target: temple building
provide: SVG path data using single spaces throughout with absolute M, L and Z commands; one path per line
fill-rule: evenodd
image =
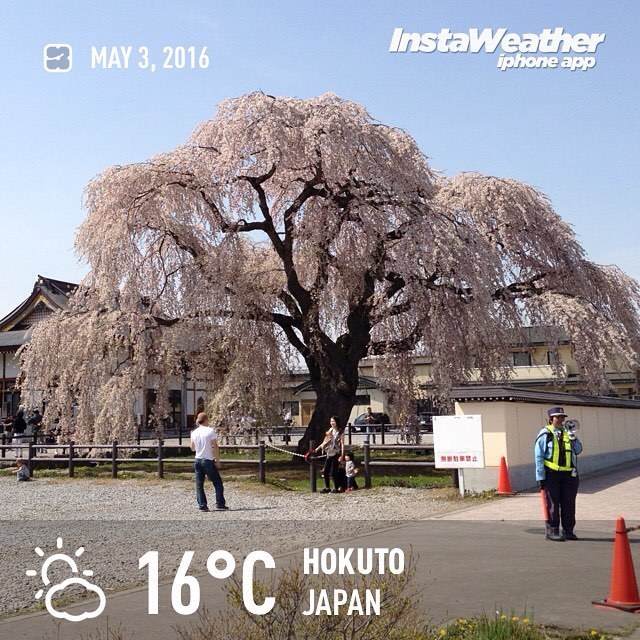
M 23 302 L 6 316 L 0 320 L 0 356 L 1 360 L 0 381 L 0 416 L 4 418 L 9 415 L 14 415 L 20 403 L 20 394 L 15 387 L 20 375 L 19 362 L 15 352 L 28 341 L 30 330 L 32 326 L 51 315 L 55 311 L 67 308 L 69 296 L 78 288 L 76 284 L 44 277 L 39 275 L 31 293 Z
M 68 308 L 69 298 L 77 288 L 77 284 L 45 277 L 39 275 L 30 294 L 23 302 L 0 321 L 0 419 L 15 415 L 20 405 L 20 392 L 15 388 L 20 376 L 19 360 L 17 352 L 29 339 L 31 329 L 34 325 L 50 316 L 53 312 Z M 183 380 L 177 378 L 169 395 L 171 414 L 167 417 L 173 425 L 192 425 L 198 412 L 203 410 L 206 394 L 203 384 L 197 380 L 191 378 Z M 143 427 L 147 425 L 155 396 L 155 390 L 149 389 L 145 395 L 141 395 L 135 409 L 139 424 Z

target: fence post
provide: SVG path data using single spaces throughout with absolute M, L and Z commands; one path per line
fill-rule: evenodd
M 29 441 L 28 445 L 27 456 L 27 466 L 29 471 L 29 475 L 33 477 L 33 463 L 32 459 L 34 456 L 34 450 L 33 443 Z
M 381 425 L 381 444 L 384 445 L 385 443 L 385 423 L 383 418 Z M 375 438 L 374 441 L 375 443 Z
M 74 447 L 74 443 L 70 442 L 68 446 L 68 475 L 70 478 L 74 477 L 74 460 L 75 454 Z
M 316 465 L 316 459 L 314 455 L 309 455 L 308 459 L 310 462 L 310 490 L 313 494 L 317 492 Z M 309 443 L 309 452 L 312 452 L 315 447 L 315 443 L 313 439 Z
M 1 453 L 1 457 L 4 458 L 6 457 L 6 450 L 4 447 L 6 444 L 6 434 L 3 430 L 2 435 L 2 443 L 3 447 Z
M 117 440 L 113 440 L 112 445 L 112 478 L 117 478 L 118 468 L 117 458 L 118 456 L 118 444 Z
M 160 479 L 164 479 L 164 473 L 163 450 L 163 441 L 160 437 L 158 440 L 158 475 Z
M 266 445 L 263 439 L 259 444 L 259 479 L 260 483 L 266 483 Z
M 353 446 L 352 445 L 352 425 L 349 421 L 349 423 L 347 423 L 347 438 L 349 447 Z
M 365 436 L 364 449 L 364 460 L 365 482 L 365 488 L 371 488 L 371 480 L 370 457 L 370 450 L 369 435 Z

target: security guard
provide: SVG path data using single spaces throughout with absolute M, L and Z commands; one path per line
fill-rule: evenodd
M 564 428 L 564 420 L 566 416 L 562 407 L 555 407 L 548 410 L 548 425 L 539 432 L 534 447 L 534 455 L 536 471 L 536 479 L 541 490 L 545 492 L 548 515 L 546 526 L 546 538 L 553 541 L 578 540 L 574 533 L 575 519 L 575 505 L 579 482 L 576 457 L 583 449 L 581 442 L 575 435 Z M 562 534 L 558 528 L 562 524 Z

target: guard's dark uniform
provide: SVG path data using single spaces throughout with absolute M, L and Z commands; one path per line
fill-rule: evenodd
M 545 494 L 548 514 L 547 527 L 547 538 L 552 540 L 577 539 L 574 533 L 575 521 L 575 508 L 579 482 L 576 457 L 582 450 L 582 445 L 575 435 L 570 434 L 560 425 L 551 424 L 541 430 L 538 434 L 534 448 L 537 481 L 543 485 Z M 549 417 L 565 415 L 560 407 L 549 410 Z M 561 523 L 563 534 L 558 531 Z

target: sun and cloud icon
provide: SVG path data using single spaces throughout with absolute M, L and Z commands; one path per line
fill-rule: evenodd
M 76 561 L 70 556 L 61 552 L 51 554 L 45 558 L 45 552 L 39 547 L 35 547 L 34 552 L 43 559 L 40 571 L 42 582 L 47 591 L 45 595 L 45 589 L 39 589 L 35 594 L 35 599 L 39 600 L 45 596 L 45 605 L 50 614 L 56 618 L 64 619 L 73 622 L 79 622 L 99 616 L 105 608 L 106 598 L 102 589 L 83 578 L 77 576 L 68 578 L 59 583 L 52 584 L 49 575 L 49 569 L 53 563 L 65 563 L 69 568 L 72 574 L 78 574 L 79 570 Z M 96 593 L 100 601 L 96 609 L 76 615 L 55 609 L 52 601 L 55 596 L 70 586 L 81 586 L 88 592 Z M 28 569 L 25 574 L 30 577 L 38 576 L 38 571 L 34 569 Z M 77 559 L 84 553 L 84 547 L 79 547 L 74 554 Z M 93 577 L 93 570 L 84 570 L 81 574 L 87 577 Z M 57 538 L 56 545 L 58 550 L 62 549 L 63 543 L 62 538 Z

